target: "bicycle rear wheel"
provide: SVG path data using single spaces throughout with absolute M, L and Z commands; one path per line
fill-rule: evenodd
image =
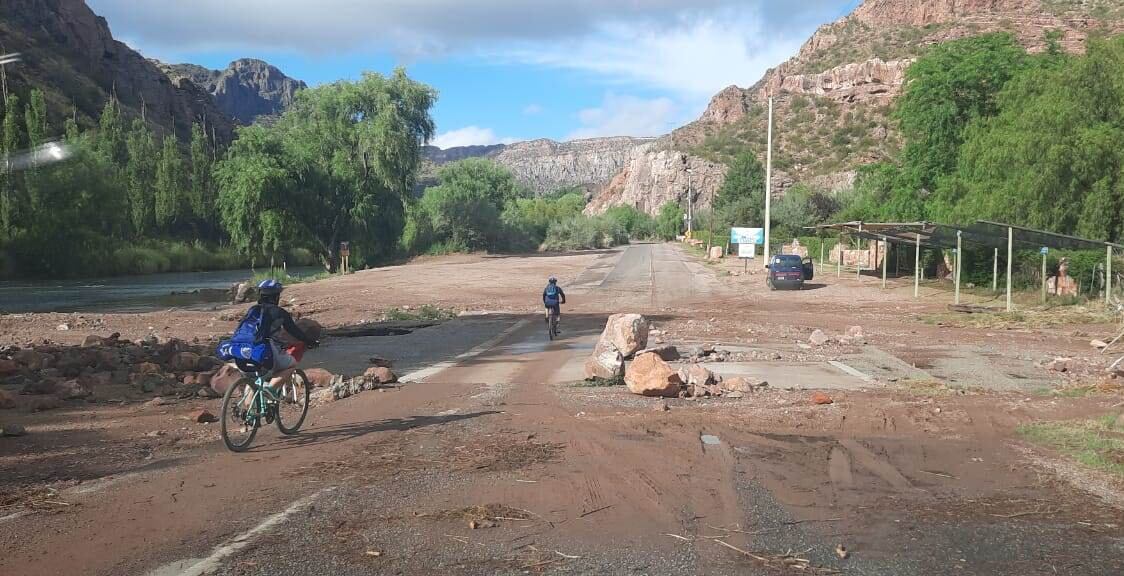
M 307 415 L 310 401 L 311 384 L 304 372 L 296 369 L 287 380 L 282 383 L 278 399 L 276 424 L 281 433 L 288 435 L 297 434 Z
M 257 413 L 259 409 L 252 380 L 247 377 L 241 379 L 227 389 L 224 395 L 221 418 L 221 432 L 223 440 L 228 449 L 234 452 L 244 452 L 252 442 L 260 425 L 261 416 Z

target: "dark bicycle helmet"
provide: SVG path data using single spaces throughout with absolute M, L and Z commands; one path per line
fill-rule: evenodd
M 281 282 L 273 279 L 267 279 L 259 283 L 257 287 L 260 294 L 265 296 L 278 295 L 282 292 L 283 286 Z
M 557 283 L 557 278 L 554 276 L 550 276 L 548 280 L 549 284 L 553 284 Z

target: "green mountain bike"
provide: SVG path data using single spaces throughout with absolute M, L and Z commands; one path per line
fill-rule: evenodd
M 296 369 L 277 387 L 269 386 L 273 372 L 249 372 L 224 393 L 221 420 L 221 432 L 224 443 L 231 451 L 242 452 L 248 449 L 263 421 L 266 425 L 276 422 L 279 431 L 288 436 L 298 432 L 308 413 L 311 390 L 311 383 L 303 371 Z

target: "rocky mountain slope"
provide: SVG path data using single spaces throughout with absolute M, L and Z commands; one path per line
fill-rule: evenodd
M 700 118 L 638 151 L 629 164 L 594 200 L 589 209 L 595 212 L 616 204 L 630 204 L 654 211 L 661 202 L 686 198 L 686 166 L 706 174 L 699 185 L 700 200 L 704 205 L 721 183 L 724 162 L 742 150 L 750 150 L 764 160 L 766 125 L 766 102 L 771 95 L 775 100 L 774 191 L 780 193 L 797 181 L 822 189 L 837 190 L 851 186 L 857 166 L 885 159 L 899 150 L 900 142 L 889 116 L 893 100 L 901 92 L 907 67 L 932 44 L 994 31 L 1011 31 L 1029 50 L 1043 50 L 1048 32 L 1060 34 L 1059 44 L 1068 51 L 1082 50 L 1086 36 L 1094 32 L 1124 33 L 1124 4 L 1118 0 L 866 0 L 850 15 L 820 28 L 792 59 L 771 70 L 749 88 L 730 86 L 715 96 Z M 680 163 L 668 161 L 678 156 Z
M 233 62 L 224 70 L 212 70 L 193 64 L 160 65 L 171 78 L 186 77 L 212 95 L 222 111 L 242 124 L 250 124 L 260 120 L 267 121 L 274 119 L 292 102 L 297 92 L 307 87 L 304 82 L 289 77 L 272 65 L 258 59 L 240 59 Z
M 432 178 L 433 168 L 441 164 L 470 157 L 486 157 L 511 170 L 518 181 L 538 194 L 550 193 L 562 188 L 578 187 L 597 195 L 618 174 L 625 169 L 637 150 L 646 147 L 652 139 L 622 137 L 606 137 L 560 142 L 542 139 L 503 145 L 457 147 L 443 150 L 435 147 L 426 147 L 425 156 L 430 165 L 426 171 Z
M 114 39 L 104 18 L 99 17 L 81 0 L 3 0 L 0 4 L 0 53 L 20 52 L 22 61 L 4 67 L 6 87 L 11 93 L 24 94 L 34 87 L 44 90 L 53 124 L 61 128 L 63 117 L 76 116 L 82 124 L 92 124 L 109 98 L 115 95 L 130 116 L 141 115 L 142 108 L 148 123 L 186 138 L 193 122 L 205 122 L 221 141 L 229 141 L 233 132 L 232 122 L 219 108 L 210 94 L 186 78 L 171 79 L 157 66 L 123 43 Z

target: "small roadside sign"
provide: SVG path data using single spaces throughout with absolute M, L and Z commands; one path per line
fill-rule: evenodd
M 730 237 L 730 243 L 739 245 L 746 244 L 756 245 L 764 243 L 764 230 L 761 228 L 731 228 Z
M 737 243 L 738 249 L 738 258 L 756 258 L 756 244 L 752 243 Z
M 1048 247 L 1041 247 L 1040 250 L 1040 254 L 1043 255 L 1047 255 L 1049 251 Z

